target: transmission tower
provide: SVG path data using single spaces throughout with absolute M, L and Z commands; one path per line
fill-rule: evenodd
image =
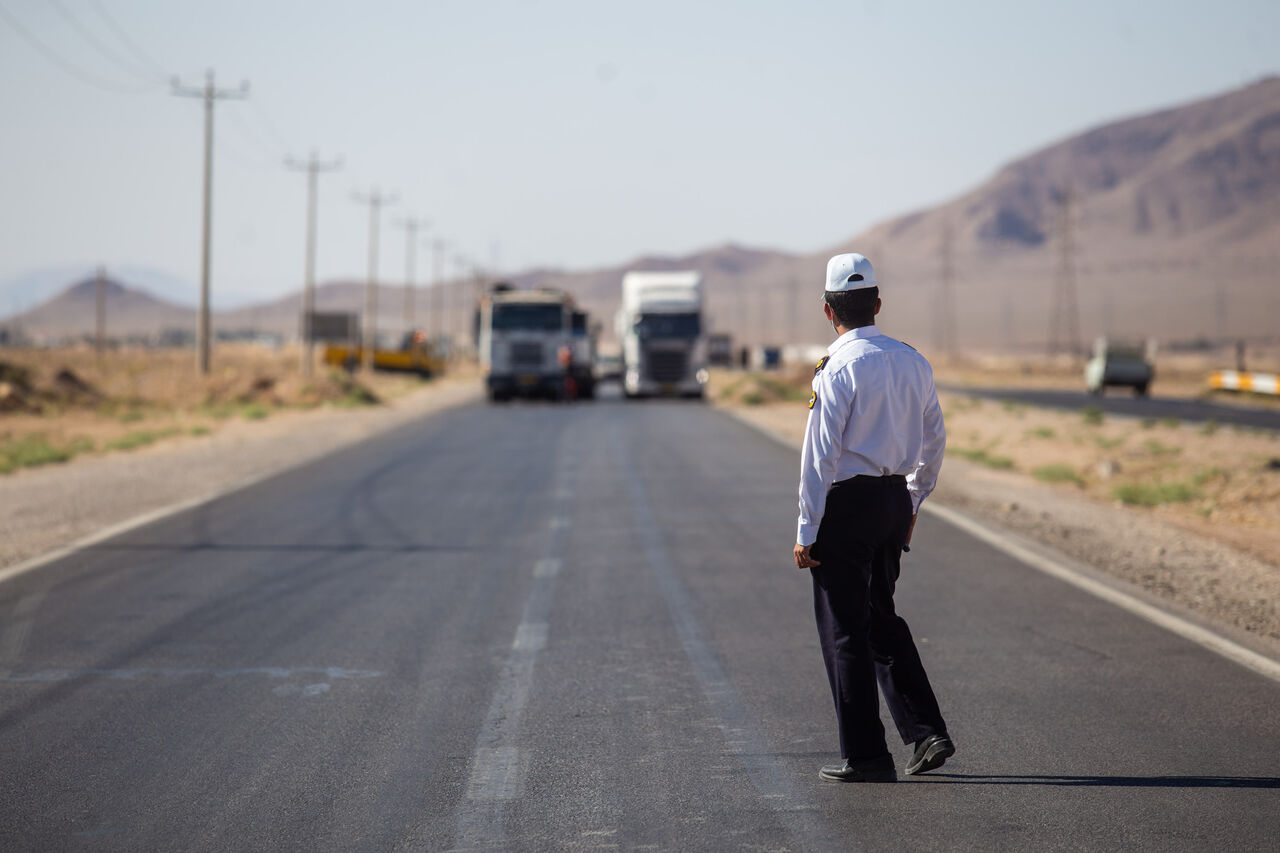
M 214 72 L 211 68 L 206 75 L 206 84 L 202 87 L 183 87 L 174 77 L 172 94 L 183 97 L 193 97 L 203 99 L 205 115 L 203 205 L 201 288 L 197 333 L 197 366 L 200 373 L 206 376 L 210 371 L 210 280 L 213 134 L 214 105 L 218 100 L 248 98 L 249 83 L 245 80 L 237 90 L 218 90 L 214 84 Z
M 339 169 L 342 165 L 341 157 L 326 164 L 320 161 L 314 150 L 307 162 L 299 162 L 290 157 L 284 161 L 287 169 L 306 172 L 308 182 L 306 248 L 304 272 L 304 284 L 300 327 L 303 340 L 301 363 L 302 374 L 310 379 L 314 369 L 313 341 L 314 291 L 316 236 L 316 214 L 317 178 L 320 173 Z
M 943 227 L 939 248 L 939 287 L 934 309 L 934 345 L 937 352 L 953 356 L 956 346 L 956 322 L 953 290 L 955 273 L 954 262 L 954 234 L 950 223 L 946 223 Z
M 1057 228 L 1058 234 L 1059 257 L 1053 283 L 1048 353 L 1051 357 L 1063 353 L 1073 356 L 1079 353 L 1079 336 L 1078 307 L 1076 291 L 1076 255 L 1077 249 L 1075 235 L 1074 198 L 1072 190 L 1068 187 L 1058 193 L 1060 212 Z
M 368 274 L 366 290 L 364 328 L 361 347 L 363 367 L 366 372 L 372 372 L 374 361 L 373 357 L 376 344 L 377 320 L 377 272 L 379 241 L 379 227 L 381 207 L 396 203 L 395 195 L 385 196 L 375 187 L 368 195 L 362 195 L 358 193 L 352 195 L 358 203 L 368 204 L 370 209 Z

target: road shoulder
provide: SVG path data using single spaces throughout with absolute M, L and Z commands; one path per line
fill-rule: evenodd
M 0 581 L 96 540 L 198 504 L 314 460 L 326 454 L 423 417 L 480 399 L 480 386 L 473 380 L 443 380 L 383 406 L 364 409 L 330 409 L 280 414 L 266 421 L 236 423 L 211 435 L 186 437 L 129 452 L 75 460 L 70 464 L 19 471 L 0 479 L 0 570 Z
M 1126 507 L 1108 506 L 1063 494 L 1047 486 L 957 459 L 947 458 L 938 488 L 927 504 L 937 504 L 1050 561 L 1203 630 L 1207 630 L 1273 662 L 1280 661 L 1280 625 L 1276 602 L 1280 599 L 1280 572 L 1257 558 Z M 787 446 L 799 450 L 804 420 L 782 417 L 770 407 L 719 407 L 724 412 Z

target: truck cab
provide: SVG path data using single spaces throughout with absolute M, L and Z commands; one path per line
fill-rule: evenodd
M 623 300 L 616 321 L 616 331 L 622 346 L 624 394 L 629 397 L 650 396 L 671 396 L 702 397 L 708 375 L 706 368 L 706 344 L 703 327 L 701 274 L 694 272 L 651 272 L 633 271 L 625 274 L 622 282 Z
M 560 399 L 564 397 L 566 370 L 562 362 L 563 351 L 569 344 L 570 311 L 567 296 L 550 290 L 505 290 L 488 294 L 480 305 L 479 344 L 481 367 L 485 375 L 486 390 L 490 401 L 501 401 L 516 397 Z

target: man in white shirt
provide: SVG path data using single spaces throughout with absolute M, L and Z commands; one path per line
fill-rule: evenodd
M 896 782 L 896 773 L 879 716 L 877 688 L 879 684 L 904 744 L 915 744 L 905 771 L 910 776 L 940 767 L 955 750 L 906 622 L 895 613 L 893 598 L 902 552 L 910 541 L 920 503 L 933 491 L 945 448 L 945 430 L 929 363 L 910 346 L 882 334 L 874 324 L 882 303 L 871 262 L 859 253 L 837 255 L 828 262 L 823 311 L 839 336 L 815 370 L 802 458 L 798 528 L 794 555 L 796 567 L 812 571 L 816 620 L 836 710 L 843 763 L 822 767 L 820 777 L 829 781 Z

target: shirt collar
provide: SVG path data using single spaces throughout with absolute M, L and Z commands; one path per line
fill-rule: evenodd
M 857 327 L 844 333 L 831 344 L 828 349 L 828 354 L 833 356 L 836 351 L 852 341 L 858 339 L 865 339 L 882 335 L 875 324 Z

